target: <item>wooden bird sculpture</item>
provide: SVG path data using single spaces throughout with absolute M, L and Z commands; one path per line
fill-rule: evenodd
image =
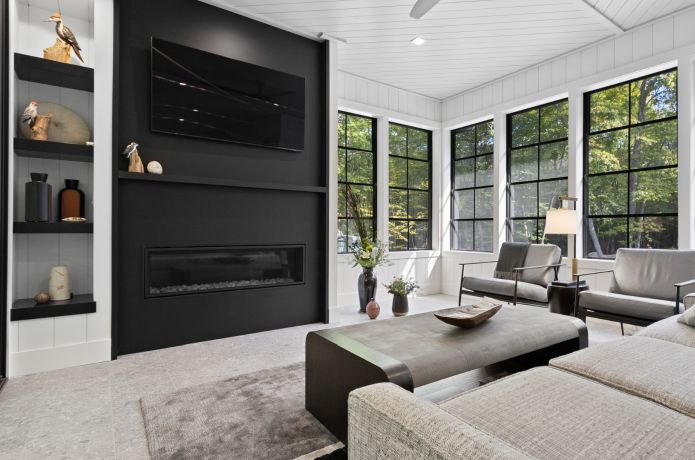
M 22 122 L 28 124 L 30 128 L 34 126 L 38 112 L 38 102 L 33 99 L 25 109 L 22 116 Z
M 49 21 L 52 21 L 56 23 L 56 32 L 59 38 L 65 43 L 71 47 L 75 54 L 80 60 L 83 64 L 84 61 L 80 53 L 81 49 L 73 32 L 63 23 L 61 12 L 57 12 L 50 16 Z
M 139 145 L 134 142 L 130 142 L 126 147 L 123 152 L 124 156 L 129 159 L 128 173 L 129 172 L 144 173 L 144 167 L 139 155 L 138 149 Z

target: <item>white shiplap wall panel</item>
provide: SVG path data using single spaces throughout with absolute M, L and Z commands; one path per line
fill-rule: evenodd
M 655 22 L 652 27 L 652 50 L 654 54 L 658 54 L 674 48 L 674 23 L 675 25 L 674 17 L 669 17 L 662 20 Z
M 411 92 L 352 74 L 338 71 L 338 98 L 342 101 L 348 103 L 352 101 L 364 106 L 386 109 L 393 112 L 428 120 L 437 121 L 441 120 L 440 104 L 439 100 Z

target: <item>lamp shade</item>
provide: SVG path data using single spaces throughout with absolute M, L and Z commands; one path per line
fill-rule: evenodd
M 545 234 L 556 235 L 572 235 L 576 234 L 577 217 L 576 210 L 572 210 L 563 208 L 551 208 L 546 212 Z

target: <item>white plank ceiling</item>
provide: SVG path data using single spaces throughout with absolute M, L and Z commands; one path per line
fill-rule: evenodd
M 322 33 L 345 40 L 339 46 L 339 66 L 341 70 L 424 95 L 442 99 L 567 52 L 672 12 L 695 4 L 695 0 L 558 0 L 443 0 L 420 20 L 409 18 L 409 12 L 416 0 L 204 0 L 314 37 Z M 415 46 L 409 42 L 418 35 L 427 41 L 423 46 Z

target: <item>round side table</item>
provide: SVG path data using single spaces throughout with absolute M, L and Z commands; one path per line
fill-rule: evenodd
M 554 281 L 547 287 L 547 292 L 549 304 L 549 312 L 572 316 L 574 313 L 574 304 L 577 287 L 577 283 L 574 281 L 568 282 L 558 281 Z M 590 289 L 585 280 L 581 281 L 578 288 L 580 292 Z

